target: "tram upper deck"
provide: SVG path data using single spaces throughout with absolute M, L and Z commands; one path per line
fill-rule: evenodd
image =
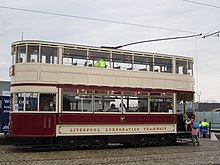
M 163 54 L 135 51 L 111 49 L 96 47 L 81 45 L 61 43 L 30 40 L 24 40 L 12 43 L 12 67 L 10 68 L 11 84 L 18 84 L 32 83 L 43 84 L 67 84 L 91 86 L 121 87 L 130 88 L 140 88 L 169 90 L 192 91 L 194 90 L 193 64 L 193 58 Z M 103 59 L 106 67 L 96 67 L 96 63 L 99 59 Z

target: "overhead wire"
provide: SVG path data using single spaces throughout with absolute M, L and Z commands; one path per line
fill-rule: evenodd
M 74 18 L 88 20 L 94 21 L 98 21 L 112 23 L 121 24 L 125 25 L 136 26 L 140 27 L 156 29 L 172 31 L 179 32 L 189 33 L 193 34 L 197 34 L 199 33 L 195 32 L 183 30 L 169 28 L 165 28 L 161 27 L 147 25 L 141 24 L 132 23 L 128 22 L 116 21 L 112 20 L 104 19 L 89 17 L 80 16 L 67 14 L 58 13 L 45 11 L 35 10 L 20 8 L 5 6 L 0 5 L 0 8 L 11 10 L 14 10 L 28 12 L 36 13 L 40 14 L 44 14 L 58 16 Z
M 220 31 L 216 31 L 218 32 L 214 32 L 203 36 L 202 38 L 204 38 L 209 37 L 215 35 L 219 36 L 218 33 L 219 35 Z
M 126 44 L 113 47 L 103 46 L 100 47 L 102 48 L 107 48 L 116 49 L 121 48 L 123 47 L 137 44 L 149 42 L 161 41 L 170 40 L 182 39 L 187 38 L 198 37 L 202 35 L 202 33 L 195 35 L 182 36 L 174 37 L 162 38 L 156 39 L 146 40 L 134 42 Z
M 219 24 L 216 26 L 204 35 L 204 36 L 208 35 L 218 27 L 220 26 L 220 24 Z
M 198 1 L 184 0 L 180 0 L 182 1 L 190 3 L 192 3 L 205 6 L 216 8 L 220 9 L 220 6 L 212 5 L 206 3 L 196 2 Z

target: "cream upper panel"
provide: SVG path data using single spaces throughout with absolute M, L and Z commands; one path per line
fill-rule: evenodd
M 20 64 L 14 64 L 15 74 L 11 78 L 11 84 L 24 83 L 37 83 L 62 84 L 85 85 L 105 86 L 118 87 L 144 88 L 151 88 L 168 89 L 179 90 L 194 91 L 194 80 L 193 76 L 187 75 L 182 75 L 170 73 L 150 72 L 146 71 L 124 70 L 90 67 L 85 67 L 62 65 L 52 64 L 30 63 L 24 63 Z

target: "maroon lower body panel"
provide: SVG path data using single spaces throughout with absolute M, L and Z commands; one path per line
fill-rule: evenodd
M 56 132 L 56 122 L 57 122 L 56 118 L 56 114 L 46 114 L 28 113 L 11 113 L 10 116 L 11 119 L 10 120 L 9 135 L 12 136 L 31 137 L 50 137 L 55 136 Z
M 176 115 L 172 114 L 59 114 L 58 120 L 59 124 L 172 124 L 176 123 Z
M 176 115 L 172 114 L 77 114 L 72 113 L 70 114 L 50 114 L 38 113 L 40 114 L 34 113 L 11 113 L 10 125 L 9 132 L 10 136 L 19 137 L 56 137 L 56 124 L 65 125 L 93 125 L 91 124 L 98 125 L 96 124 L 102 125 L 109 124 L 107 125 L 124 124 L 176 124 Z

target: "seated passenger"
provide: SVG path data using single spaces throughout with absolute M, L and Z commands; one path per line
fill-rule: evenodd
M 136 111 L 137 112 L 147 112 L 147 110 L 145 106 L 144 108 L 144 103 L 142 101 Z
M 53 95 L 49 94 L 41 94 L 40 97 L 40 105 L 39 110 L 42 111 L 54 111 L 55 109 L 55 105 L 53 103 Z
M 107 111 L 108 112 L 119 112 L 119 109 L 115 107 L 115 104 L 113 102 L 110 107 Z
M 96 67 L 106 68 L 107 67 L 105 61 L 103 59 L 99 59 L 95 64 L 95 68 Z
M 90 63 L 86 61 L 84 64 L 84 66 L 92 66 L 92 64 L 90 64 Z
M 22 63 L 23 62 L 23 58 L 19 58 L 18 63 Z
M 183 71 L 183 74 L 187 74 L 187 65 L 184 65 L 182 71 L 183 69 L 182 73 Z
M 103 109 L 98 109 L 94 112 L 103 112 Z
M 49 111 L 50 109 L 50 102 L 48 100 L 44 99 L 40 100 L 40 111 Z

